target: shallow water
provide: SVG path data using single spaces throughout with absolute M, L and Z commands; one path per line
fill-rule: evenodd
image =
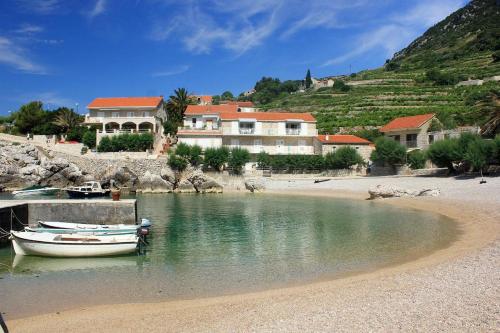
M 267 195 L 237 194 L 211 195 L 168 195 L 138 195 L 139 216 L 151 219 L 154 224 L 146 254 L 111 258 L 62 259 L 15 256 L 9 247 L 0 249 L 0 310 L 10 318 L 95 304 L 135 302 L 198 297 L 260 290 L 336 277 L 369 270 L 413 259 L 449 245 L 457 236 L 458 232 L 453 221 L 439 215 L 370 202 L 325 198 Z

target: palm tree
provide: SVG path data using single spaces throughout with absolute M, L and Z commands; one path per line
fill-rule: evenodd
M 56 116 L 54 121 L 53 122 L 56 126 L 61 127 L 65 132 L 69 131 L 69 129 L 73 128 L 79 125 L 82 121 L 82 117 L 78 114 L 74 112 L 74 111 L 67 108 L 61 108 L 61 109 L 57 111 L 57 116 Z
M 499 131 L 500 127 L 500 100 L 498 94 L 495 92 L 491 92 L 487 97 L 480 101 L 474 105 L 478 108 L 484 113 L 489 114 L 489 118 L 486 122 L 481 129 L 481 135 L 488 136 L 493 136 Z
M 169 121 L 176 123 L 182 122 L 186 108 L 191 103 L 191 99 L 188 92 L 186 88 L 179 88 L 174 91 L 174 95 L 170 96 L 168 102 L 167 100 L 166 107 Z

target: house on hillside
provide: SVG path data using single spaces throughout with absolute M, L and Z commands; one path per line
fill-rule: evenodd
M 348 146 L 352 147 L 357 150 L 360 155 L 366 163 L 370 160 L 370 156 L 375 147 L 372 142 L 363 138 L 353 135 L 331 135 L 327 134 L 325 135 L 319 135 L 315 138 L 314 143 L 314 148 L 315 154 L 321 155 L 325 155 L 331 152 L 335 152 L 338 148 Z
M 205 95 L 193 95 L 195 96 L 191 96 L 198 105 L 212 105 L 213 98 L 211 97 L 213 96 Z
M 237 105 L 238 107 L 238 112 L 255 112 L 256 110 L 254 103 L 250 101 L 220 101 L 219 105 L 220 104 L 222 105 L 226 104 L 231 105 Z
M 103 136 L 110 136 L 125 133 L 144 133 L 148 132 L 153 134 L 155 138 L 160 137 L 163 132 L 163 123 L 167 117 L 166 113 L 163 107 L 163 96 L 156 96 L 154 97 L 120 97 L 98 98 L 94 99 L 86 108 L 90 111 L 85 117 L 84 124 L 91 125 L 97 125 L 100 127 L 96 132 L 97 145 Z
M 435 139 L 432 135 L 428 133 L 429 128 L 433 120 L 436 119 L 434 114 L 424 114 L 422 115 L 411 116 L 396 118 L 381 128 L 380 131 L 387 137 L 391 138 L 405 146 L 409 149 L 426 149 Z
M 204 148 L 225 146 L 229 148 L 238 147 L 245 148 L 252 154 L 257 154 L 261 152 L 266 152 L 272 155 L 281 154 L 314 154 L 314 139 L 317 135 L 316 122 L 315 118 L 309 113 L 256 112 L 248 113 L 238 112 L 238 105 L 225 104 L 221 105 L 199 106 L 189 105 L 185 113 L 184 126 L 178 129 L 178 141 L 191 145 L 198 145 Z

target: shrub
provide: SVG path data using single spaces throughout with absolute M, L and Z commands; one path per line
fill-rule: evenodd
M 344 83 L 344 81 L 340 80 L 334 80 L 334 83 L 332 87 L 334 90 L 343 91 L 341 92 L 346 92 L 350 90 L 351 88 L 350 86 Z
M 186 169 L 188 164 L 188 161 L 184 158 L 175 154 L 176 153 L 171 153 L 170 155 L 169 153 L 168 165 L 174 170 L 178 171 L 182 171 Z
M 209 167 L 213 168 L 213 169 L 218 171 L 221 170 L 224 165 L 224 164 L 228 162 L 229 154 L 229 149 L 226 147 L 222 147 L 218 148 L 209 148 L 205 149 L 204 160 L 204 164 Z
M 259 168 L 267 168 L 271 166 L 271 158 L 269 154 L 265 152 L 260 152 L 257 156 L 256 160 Z
M 493 158 L 497 160 L 497 163 L 500 162 L 500 135 L 498 135 L 494 138 L 493 143 Z
M 427 156 L 433 163 L 439 167 L 447 167 L 451 172 L 455 171 L 453 164 L 461 160 L 461 155 L 457 139 L 446 139 L 444 140 L 436 141 L 428 148 L 427 152 Z
M 363 158 L 359 154 L 356 149 L 349 146 L 345 146 L 340 148 L 333 152 L 328 153 L 325 157 L 325 166 L 329 169 L 348 169 L 353 166 L 359 164 L 364 164 Z
M 409 153 L 408 152 L 407 158 L 407 162 L 409 165 L 411 169 L 421 169 L 425 167 L 425 164 L 427 159 L 425 153 L 419 150 L 416 150 Z
M 123 134 L 115 136 L 109 137 L 107 136 L 102 138 L 97 149 L 100 152 L 107 152 L 130 151 L 128 152 L 144 151 L 151 148 L 154 140 L 152 133 L 144 133 L 142 134 Z
M 189 161 L 191 165 L 196 166 L 197 166 L 202 163 L 203 160 L 201 154 L 202 156 L 202 149 L 201 147 L 197 145 L 194 145 L 190 147 Z
M 91 130 L 89 130 L 83 135 L 82 142 L 84 145 L 90 148 L 95 148 L 96 144 L 96 132 Z
M 84 134 L 89 130 L 85 127 L 83 126 L 79 126 L 69 129 L 69 130 L 66 135 L 66 140 L 69 141 L 73 141 L 82 142 Z
M 470 142 L 467 147 L 467 150 L 464 155 L 464 160 L 470 163 L 471 166 L 477 171 L 482 171 L 483 168 L 487 163 L 493 154 L 493 147 L 492 143 L 484 140 L 478 139 L 480 140 L 475 140 Z
M 189 159 L 191 151 L 191 147 L 188 145 L 184 143 L 180 143 L 176 145 L 175 153 L 176 155 L 182 157 L 186 159 Z
M 236 147 L 231 150 L 230 155 L 228 161 L 228 166 L 231 167 L 236 174 L 240 174 L 244 165 L 248 162 L 250 161 L 250 154 L 248 150 L 243 148 L 240 148 Z
M 406 155 L 406 148 L 399 143 L 391 139 L 383 137 L 379 137 L 375 142 L 376 147 L 371 156 L 371 160 L 381 164 L 386 164 L 392 166 L 405 163 Z

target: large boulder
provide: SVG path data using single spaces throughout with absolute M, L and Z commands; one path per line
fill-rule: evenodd
M 137 192 L 148 193 L 163 193 L 172 192 L 174 187 L 172 183 L 166 181 L 159 175 L 155 175 L 148 171 L 144 175 L 138 178 Z
M 245 188 L 251 192 L 253 193 L 256 192 L 261 192 L 265 190 L 265 185 L 263 181 L 259 179 L 249 179 L 245 181 Z
M 190 181 L 186 179 L 183 179 L 178 182 L 176 187 L 175 190 L 176 193 L 196 193 L 197 191 L 196 189 Z
M 440 190 L 436 188 L 426 188 L 419 190 L 402 189 L 397 187 L 385 185 L 378 185 L 375 187 L 369 189 L 370 199 L 386 198 L 395 197 L 406 197 L 429 196 L 437 196 L 440 194 Z
M 175 183 L 177 179 L 176 180 L 176 175 L 174 171 L 168 167 L 165 167 L 161 169 L 160 174 L 161 178 L 171 183 Z
M 204 193 L 223 193 L 223 187 L 212 178 L 206 175 L 200 170 L 195 170 L 187 175 L 186 179 L 193 185 L 197 192 Z
M 114 186 L 121 187 L 126 187 L 133 188 L 136 183 L 138 182 L 138 178 L 136 174 L 132 172 L 129 168 L 120 166 L 118 167 L 113 167 L 106 170 L 106 172 L 98 177 L 102 184 L 107 184 L 111 185 L 112 182 Z

